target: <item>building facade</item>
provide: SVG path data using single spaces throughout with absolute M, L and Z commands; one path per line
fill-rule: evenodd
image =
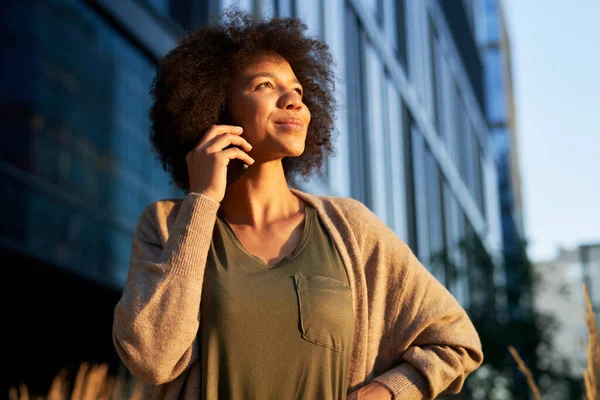
M 522 264 L 514 261 L 526 254 L 523 221 L 523 208 L 521 194 L 521 185 L 518 140 L 514 102 L 510 39 L 501 2 L 498 0 L 476 0 L 471 2 L 474 17 L 472 25 L 475 32 L 484 65 L 485 112 L 489 127 L 492 146 L 498 169 L 503 241 L 506 269 L 507 308 L 510 318 L 527 318 L 531 315 L 520 315 L 531 310 L 531 282 L 527 279 L 522 279 L 522 271 L 518 270 Z M 523 303 L 527 303 L 529 307 L 523 307 Z
M 557 325 L 552 337 L 552 345 L 555 350 L 554 358 L 557 366 L 563 360 L 567 361 L 568 374 L 578 379 L 587 366 L 588 330 L 585 323 L 586 305 L 583 287 L 586 286 L 597 322 L 600 315 L 600 243 L 579 246 L 573 249 L 560 249 L 556 257 L 548 261 L 536 263 L 533 268 L 541 280 L 541 284 L 536 286 L 534 305 L 536 309 L 556 319 Z
M 484 67 L 485 115 L 488 123 L 491 142 L 498 173 L 498 189 L 500 201 L 501 223 L 503 250 L 504 276 L 502 280 L 500 300 L 503 305 L 502 319 L 510 331 L 519 330 L 523 331 L 524 326 L 536 326 L 533 302 L 533 276 L 527 255 L 526 242 L 524 235 L 518 143 L 514 102 L 511 54 L 511 44 L 501 0 L 463 0 L 472 17 L 469 24 L 475 33 Z M 527 365 L 537 372 L 538 359 L 537 346 L 539 338 L 530 328 L 529 334 L 523 333 L 512 338 L 511 345 L 517 349 Z M 527 392 L 527 384 L 521 372 L 513 367 L 512 382 L 512 392 L 522 394 Z
M 56 298 L 78 302 L 102 316 L 74 321 L 65 317 L 63 329 L 72 329 L 102 343 L 92 352 L 84 344 L 62 357 L 38 346 L 25 351 L 25 341 L 35 341 L 35 335 L 16 338 L 14 379 L 28 379 L 24 357 L 57 357 L 57 363 L 77 362 L 78 358 L 100 359 L 111 351 L 110 329 L 112 310 L 127 277 L 132 238 L 140 212 L 153 200 L 183 196 L 169 181 L 150 151 L 148 110 L 150 106 L 149 88 L 156 63 L 186 30 L 205 24 L 220 11 L 234 3 L 227 0 L 194 1 L 174 0 L 35 0 L 2 2 L 5 78 L 1 86 L 3 146 L 0 151 L 1 220 L 0 248 L 24 266 L 13 276 L 18 291 L 31 287 L 31 276 L 38 272 L 44 279 L 36 279 L 34 301 L 46 303 L 45 312 L 64 315 L 67 309 Z M 324 176 L 315 176 L 300 188 L 318 194 L 353 197 L 363 202 L 409 244 L 419 258 L 467 309 L 501 311 L 496 288 L 503 285 L 505 273 L 497 259 L 502 252 L 503 242 L 497 161 L 488 127 L 483 63 L 474 33 L 465 23 L 474 17 L 467 1 L 449 8 L 448 2 L 433 0 L 243 0 L 234 4 L 263 16 L 299 17 L 307 23 L 310 32 L 326 40 L 337 64 L 337 99 L 341 107 L 337 120 L 336 156 L 328 160 Z M 39 308 L 22 306 L 13 316 L 33 330 L 40 319 Z M 482 257 L 476 262 L 461 244 L 467 240 L 475 243 Z M 55 349 L 71 344 L 60 334 L 47 334 Z

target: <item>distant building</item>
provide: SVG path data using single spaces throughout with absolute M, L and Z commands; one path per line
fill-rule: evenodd
M 571 250 L 561 249 L 556 257 L 552 260 L 536 263 L 534 267 L 535 272 L 539 278 L 539 282 L 536 286 L 534 300 L 535 309 L 556 319 L 559 325 L 552 335 L 552 344 L 557 356 L 566 360 L 570 363 L 571 372 L 574 377 L 581 377 L 582 372 L 586 367 L 586 352 L 588 340 L 588 332 L 583 317 L 586 311 L 583 288 L 584 283 L 588 289 L 597 320 L 600 323 L 600 243 L 595 244 L 581 245 Z

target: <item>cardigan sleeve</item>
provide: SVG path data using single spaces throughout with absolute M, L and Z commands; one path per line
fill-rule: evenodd
M 434 398 L 443 393 L 451 394 L 460 392 L 467 376 L 484 362 L 479 336 L 465 311 L 451 294 L 419 261 L 407 245 L 378 217 L 363 205 L 360 244 L 362 248 L 370 307 L 370 317 L 381 321 L 369 321 L 370 327 L 381 326 L 379 330 L 373 329 L 373 334 L 380 334 L 380 348 L 375 367 L 376 375 L 374 380 L 385 385 L 394 395 L 394 399 L 413 399 Z
M 157 385 L 172 381 L 181 374 L 198 358 L 199 350 L 196 337 L 200 321 L 200 302 L 204 271 L 219 203 L 201 194 L 190 193 L 185 196 L 173 223 L 168 226 L 167 221 L 170 209 L 160 202 L 152 203 L 141 213 L 133 240 L 128 276 L 122 295 L 114 310 L 112 336 L 117 353 L 125 365 L 135 377 L 148 384 Z

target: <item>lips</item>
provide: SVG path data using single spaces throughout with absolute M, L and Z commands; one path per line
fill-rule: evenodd
M 287 117 L 274 121 L 275 125 L 276 125 L 290 129 L 301 129 L 305 126 L 302 120 L 298 118 L 292 117 Z
M 274 123 L 277 125 L 297 125 L 303 128 L 304 124 L 300 118 L 289 117 L 287 118 L 279 119 Z

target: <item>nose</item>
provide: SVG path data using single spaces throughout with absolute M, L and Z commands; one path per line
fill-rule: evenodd
M 301 95 L 294 90 L 287 90 L 282 95 L 280 99 L 280 106 L 285 109 L 290 110 L 296 110 L 301 109 L 303 105 Z

